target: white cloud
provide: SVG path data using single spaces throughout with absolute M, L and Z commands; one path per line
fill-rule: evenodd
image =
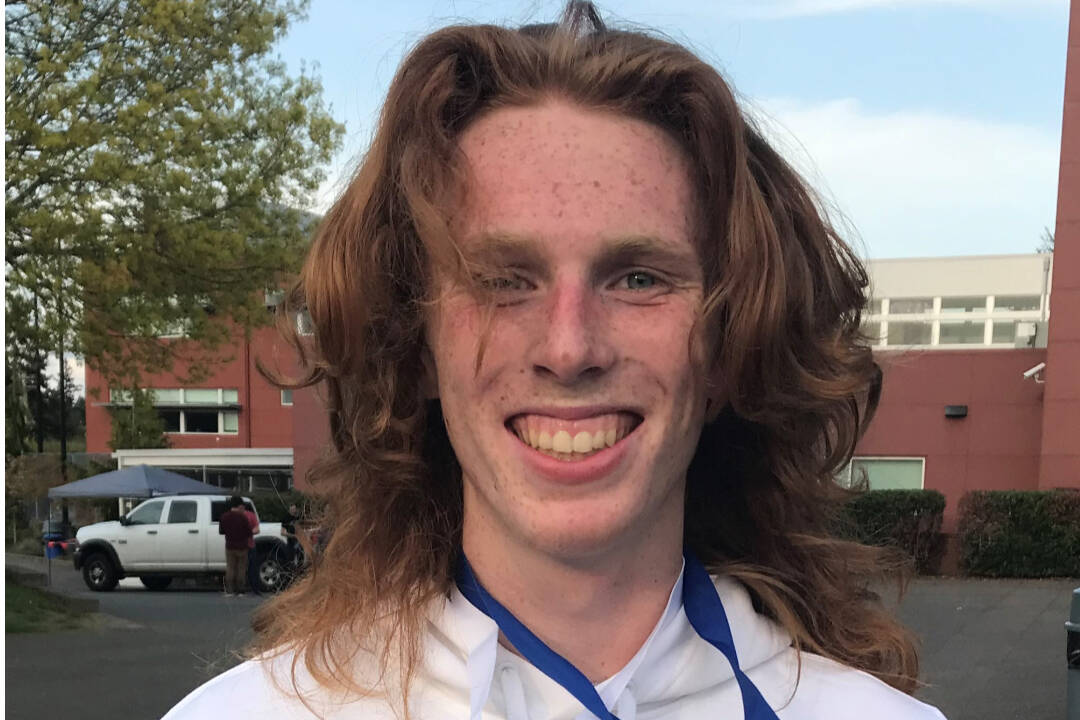
M 1015 10 L 1029 12 L 1037 8 L 1066 9 L 1068 0 L 737 0 L 727 7 L 735 14 L 762 19 L 772 19 L 852 12 L 871 9 L 903 9 L 922 6 L 942 5 L 991 10 Z
M 1060 137 L 1025 125 L 997 123 L 934 112 L 872 113 L 850 98 L 817 104 L 775 99 L 760 101 L 752 111 L 775 146 L 851 222 L 865 252 L 871 257 L 1012 253 L 1033 252 L 1044 226 L 1053 227 L 1056 205 Z

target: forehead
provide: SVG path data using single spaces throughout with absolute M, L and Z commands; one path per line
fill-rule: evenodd
M 478 119 L 463 134 L 459 143 L 467 164 L 468 178 L 464 204 L 451 220 L 457 237 L 468 247 L 469 240 L 485 234 L 503 234 L 535 238 L 556 245 L 610 237 L 652 237 L 668 245 L 690 244 L 692 221 L 692 195 L 688 165 L 683 152 L 663 131 L 643 121 L 603 111 L 589 110 L 556 100 L 534 106 L 501 108 Z

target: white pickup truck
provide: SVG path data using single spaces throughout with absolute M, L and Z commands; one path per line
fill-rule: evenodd
M 80 528 L 76 534 L 77 546 L 74 552 L 74 569 L 81 569 L 86 586 L 95 591 L 111 591 L 122 577 L 138 576 L 144 585 L 151 590 L 164 590 L 174 577 L 224 574 L 226 565 L 225 538 L 218 530 L 218 520 L 227 509 L 227 497 L 215 495 L 179 495 L 156 497 L 143 502 L 118 521 L 101 522 Z M 288 555 L 280 523 L 260 523 L 260 531 L 254 538 L 260 592 L 274 592 L 285 583 L 285 559 Z M 245 506 L 250 510 L 256 511 L 251 501 L 244 497 Z

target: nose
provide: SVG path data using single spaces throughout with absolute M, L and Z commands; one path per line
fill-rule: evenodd
M 617 356 L 609 340 L 610 334 L 600 298 L 586 283 L 568 279 L 559 281 L 552 287 L 550 301 L 544 304 L 545 316 L 537 319 L 537 336 L 533 359 L 534 371 L 567 386 L 601 376 L 609 369 Z

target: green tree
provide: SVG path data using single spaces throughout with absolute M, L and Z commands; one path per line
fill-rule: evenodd
M 171 369 L 178 359 L 190 363 L 195 378 L 234 333 L 268 321 L 259 293 L 297 269 L 305 242 L 302 208 L 308 207 L 344 131 L 322 104 L 320 82 L 305 71 L 293 77 L 269 54 L 292 22 L 302 17 L 307 3 L 281 0 L 8 0 L 6 7 L 6 342 L 26 349 L 25 356 L 80 354 L 116 387 L 135 387 L 142 373 Z M 161 337 L 179 334 L 188 340 L 162 342 Z
M 159 448 L 168 447 L 168 440 L 164 433 L 165 425 L 154 406 L 151 391 L 145 390 L 128 391 L 130 404 L 110 408 L 112 433 L 109 444 L 112 450 Z
M 31 416 L 23 374 L 18 368 L 13 367 L 9 364 L 6 370 L 7 379 L 5 401 L 5 424 L 6 454 L 12 456 L 18 456 L 30 451 L 33 420 Z

